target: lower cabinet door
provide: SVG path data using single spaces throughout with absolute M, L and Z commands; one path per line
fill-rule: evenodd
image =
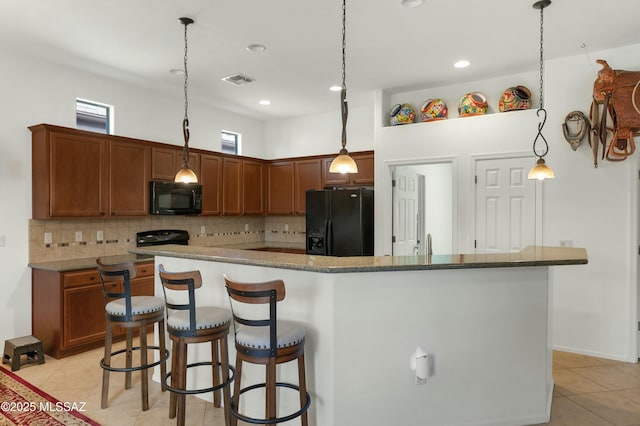
M 102 284 L 97 284 L 68 288 L 64 290 L 64 296 L 63 346 L 66 348 L 100 341 L 104 341 L 106 325 Z M 119 283 L 115 283 L 110 285 L 115 288 Z

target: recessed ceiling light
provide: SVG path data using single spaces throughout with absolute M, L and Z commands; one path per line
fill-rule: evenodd
M 262 52 L 266 50 L 266 46 L 265 46 L 261 44 L 251 44 L 246 47 L 246 48 L 248 51 L 255 52 Z
M 340 85 L 334 85 L 329 88 L 329 90 L 334 92 L 338 92 L 342 91 L 342 88 L 344 88 Z
M 424 2 L 424 0 L 401 0 L 402 7 L 403 6 L 409 8 L 413 8 L 421 6 Z
M 184 70 L 182 69 L 171 69 L 169 72 L 174 75 L 182 75 L 184 74 Z
M 264 99 L 266 100 L 261 100 L 260 99 L 259 104 L 262 105 L 266 106 L 271 104 L 271 101 Z
M 470 64 L 470 62 L 466 60 L 458 60 L 454 65 L 455 68 L 465 68 L 469 66 Z

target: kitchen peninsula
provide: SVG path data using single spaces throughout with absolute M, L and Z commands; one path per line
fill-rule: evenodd
M 251 282 L 283 278 L 288 296 L 279 304 L 278 317 L 302 322 L 306 328 L 307 380 L 311 395 L 310 424 L 338 426 L 357 425 L 380 426 L 392 424 L 413 425 L 520 425 L 546 422 L 549 418 L 553 388 L 550 325 L 550 290 L 555 266 L 587 264 L 586 250 L 577 248 L 529 247 L 518 253 L 440 255 L 429 256 L 333 257 L 222 248 L 167 245 L 132 249 L 133 253 L 155 256 L 155 265 L 163 264 L 170 271 L 199 269 L 203 277 L 203 287 L 197 296 L 200 304 L 228 306 L 222 273 L 226 273 L 235 280 Z M 429 376 L 425 384 L 416 385 L 415 358 L 424 354 L 430 354 Z M 296 382 L 295 364 L 280 366 L 279 380 Z M 294 411 L 295 396 L 284 392 L 281 407 L 283 413 Z M 257 398 L 248 400 L 245 407 L 259 415 L 264 403 Z M 246 382 L 263 380 L 263 371 L 246 369 Z M 204 348 L 189 354 L 195 359 L 208 356 Z M 155 293 L 163 293 L 156 273 Z

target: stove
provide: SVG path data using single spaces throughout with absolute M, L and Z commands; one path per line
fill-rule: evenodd
M 168 244 L 188 245 L 189 235 L 187 231 L 183 230 L 150 230 L 136 233 L 136 247 L 144 247 Z

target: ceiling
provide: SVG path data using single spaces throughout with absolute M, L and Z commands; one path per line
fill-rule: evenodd
M 342 2 L 338 0 L 118 0 L 99 1 L 77 0 L 1 0 L 0 5 L 0 43 L 87 71 L 100 73 L 183 97 L 183 77 L 172 74 L 168 70 L 183 68 L 184 28 L 177 19 L 183 15 L 196 21 L 188 29 L 189 98 L 264 120 L 339 110 L 339 93 L 329 91 L 328 87 L 341 83 L 341 39 Z M 398 0 L 347 0 L 347 49 L 346 82 L 350 105 L 371 102 L 376 89 L 400 90 L 440 86 L 538 69 L 540 12 L 532 7 L 532 0 L 427 0 L 418 8 L 403 7 Z M 544 10 L 544 59 L 583 54 L 595 61 L 590 52 L 638 43 L 637 18 L 640 14 L 640 2 L 624 0 L 552 0 L 552 4 Z M 253 83 L 236 87 L 220 79 L 237 72 L 256 79 Z M 264 52 L 250 52 L 245 48 L 253 42 L 266 45 Z M 452 64 L 459 59 L 469 59 L 471 67 L 456 70 Z M 258 105 L 261 99 L 271 100 L 270 106 Z

